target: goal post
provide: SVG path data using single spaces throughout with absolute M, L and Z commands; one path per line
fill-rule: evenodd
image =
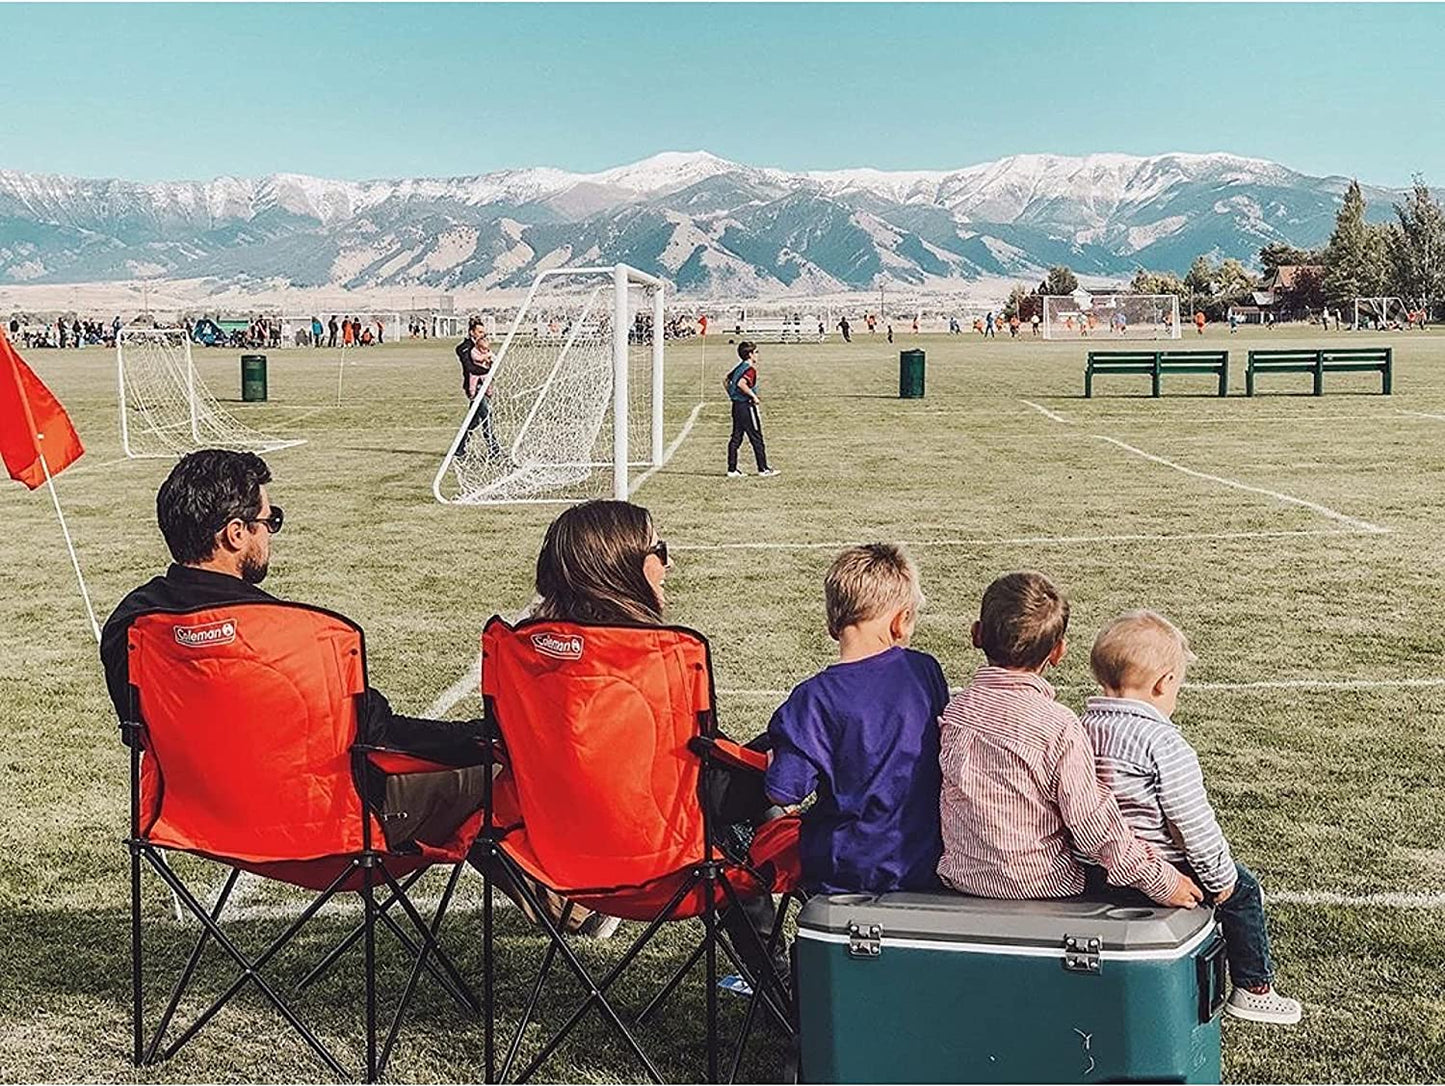
M 433 497 L 446 504 L 570 503 L 600 496 L 623 500 L 664 461 L 665 282 L 622 263 L 617 266 L 549 269 L 536 276 L 500 344 L 491 343 L 493 363 L 469 403 L 433 481 Z
M 1043 297 L 1042 338 L 1053 340 L 1085 338 L 1139 340 L 1179 339 L 1182 333 L 1179 317 L 1179 298 L 1174 294 L 1154 295 L 1126 293 L 1091 294 L 1081 290 L 1069 295 L 1048 295 Z
M 196 370 L 192 355 L 190 336 L 184 328 L 122 328 L 116 339 L 117 384 L 121 445 L 127 458 L 172 458 L 200 448 L 215 447 L 241 451 L 268 452 L 304 444 L 304 439 L 286 439 L 259 431 L 239 421 L 219 403 Z

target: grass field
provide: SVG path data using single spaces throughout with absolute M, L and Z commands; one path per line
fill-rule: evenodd
M 983 587 L 1003 570 L 1042 568 L 1071 593 L 1073 650 L 1057 677 L 1063 700 L 1077 708 L 1091 691 L 1086 649 L 1103 621 L 1134 605 L 1161 608 L 1188 633 L 1200 658 L 1177 718 L 1198 749 L 1226 834 L 1265 883 L 1282 988 L 1307 1006 L 1298 1029 L 1226 1024 L 1225 1072 L 1229 1081 L 1445 1079 L 1445 627 L 1440 573 L 1445 556 L 1445 335 L 1336 335 L 1330 340 L 1396 344 L 1396 395 L 1378 396 L 1378 378 L 1334 377 L 1324 396 L 1211 397 L 1211 378 L 1177 377 L 1152 401 L 1144 378 L 1100 378 L 1093 401 L 1081 399 L 1082 345 L 928 336 L 928 398 L 897 400 L 897 349 L 865 334 L 850 345 L 766 346 L 761 385 L 774 479 L 722 477 L 727 405 L 710 402 L 668 465 L 637 493 L 677 556 L 668 588 L 672 616 L 712 638 L 723 726 L 740 738 L 757 733 L 788 688 L 830 659 L 821 606 L 821 574 L 839 544 L 887 538 L 911 543 L 930 602 L 915 639 L 961 685 L 978 663 L 967 636 Z M 0 826 L 0 1080 L 129 1079 L 125 759 L 49 500 L 13 485 L 0 492 L 0 778 L 9 808 Z M 270 406 L 232 406 L 245 417 L 310 439 L 271 457 L 274 498 L 288 513 L 266 588 L 348 613 L 368 630 L 372 680 L 404 711 L 421 712 L 469 669 L 484 619 L 524 606 L 548 508 L 464 509 L 433 504 L 429 484 L 462 405 L 449 343 L 369 349 L 347 373 L 347 406 L 335 409 L 335 355 L 272 351 Z M 119 460 L 112 353 L 34 351 L 29 361 L 69 408 L 90 451 L 57 482 L 100 610 L 166 564 L 152 504 L 167 463 Z M 314 1080 L 324 1071 L 253 994 L 222 1014 L 181 1055 L 141 1076 L 161 1080 Z M 482 1030 L 427 989 L 390 1070 L 395 1080 L 477 1080 Z M 702 377 L 697 343 L 669 352 L 670 435 L 704 392 L 716 400 L 726 342 L 713 336 Z M 672 1077 L 698 1074 L 701 995 L 693 984 L 670 1016 L 648 1032 Z M 626 1081 L 640 1073 L 595 1026 L 547 1067 L 551 1078 Z M 359 1038 L 359 984 L 349 977 L 300 1002 L 327 1038 Z M 480 969 L 478 882 L 466 881 L 448 936 L 465 968 Z M 536 940 L 507 917 L 504 1010 L 517 1011 Z M 284 906 L 256 888 L 246 900 L 239 939 L 252 947 L 284 925 Z M 151 943 L 177 962 L 191 930 L 167 919 L 168 899 L 150 886 Z M 1248 346 L 1314 341 L 1312 329 L 1230 337 L 1222 328 L 1204 338 L 1233 350 L 1238 389 Z M 236 354 L 197 352 L 201 372 L 221 397 L 237 395 Z M 745 1067 L 756 1081 L 777 1076 L 780 1047 L 768 1036 Z M 676 937 L 647 960 L 657 977 L 680 959 Z M 350 921 L 338 913 L 302 947 L 314 952 Z M 1268 391 L 1305 391 L 1306 376 L 1268 380 Z M 302 951 L 287 957 L 281 977 L 300 976 Z M 217 986 L 231 975 L 217 957 L 206 976 Z M 479 703 L 464 697 L 449 714 L 472 715 Z

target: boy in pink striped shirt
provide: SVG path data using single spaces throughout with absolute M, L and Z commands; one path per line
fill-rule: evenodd
M 969 895 L 1015 899 L 1066 897 L 1084 892 L 1087 873 L 1072 853 L 1076 851 L 1107 870 L 1110 884 L 1135 887 L 1160 904 L 1190 908 L 1202 899 L 1200 888 L 1137 838 L 1122 818 L 1115 799 L 1096 777 L 1092 745 L 1074 713 L 1059 703 L 1042 673 L 1061 662 L 1067 648 L 1068 603 L 1061 592 L 1040 572 L 1015 572 L 997 579 L 986 590 L 971 640 L 987 657 L 969 686 L 950 701 L 941 717 L 942 823 L 943 852 L 937 871 L 946 884 Z

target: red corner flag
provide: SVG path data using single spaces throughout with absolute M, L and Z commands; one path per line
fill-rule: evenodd
M 82 455 L 83 446 L 64 408 L 49 390 L 20 357 L 0 330 L 0 455 L 11 477 L 33 490 L 46 482 L 46 467 L 52 476 L 62 471 Z

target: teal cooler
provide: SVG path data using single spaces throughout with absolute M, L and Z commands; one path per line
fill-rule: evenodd
M 1211 910 L 1127 906 L 1083 900 L 1001 902 L 951 893 L 815 896 L 802 911 L 795 945 L 802 1079 L 809 1082 L 1032 1083 L 1174 1082 L 1219 1083 L 1221 1076 L 1221 1012 L 1225 996 L 1224 944 Z

